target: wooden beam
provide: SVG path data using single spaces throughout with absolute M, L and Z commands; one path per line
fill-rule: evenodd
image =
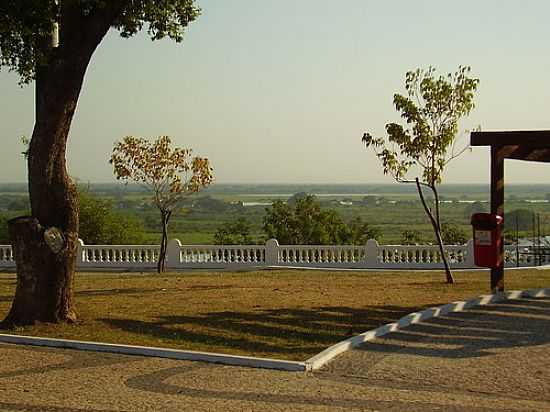
M 501 131 L 471 132 L 471 145 L 474 146 L 511 145 L 517 145 L 540 148 L 550 148 L 550 130 L 527 130 L 523 131 Z
M 504 217 L 504 161 L 507 150 L 506 146 L 503 147 L 491 146 L 491 213 Z M 491 269 L 491 273 L 490 288 L 493 293 L 504 292 L 504 243 L 503 232 L 501 232 L 500 245 L 498 252 L 498 263 L 497 267 Z
M 526 157 L 519 159 L 522 160 L 532 161 L 543 162 L 550 162 L 550 148 L 533 148 L 530 152 Z
M 503 150 L 503 154 L 504 158 L 508 159 L 512 159 L 530 161 L 546 162 L 550 162 L 550 148 L 535 148 L 523 145 L 515 145 L 513 146 L 502 146 Z

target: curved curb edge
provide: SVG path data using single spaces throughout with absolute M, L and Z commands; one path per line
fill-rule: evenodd
M 236 366 L 262 368 L 298 372 L 317 370 L 338 355 L 373 339 L 416 323 L 453 312 L 458 312 L 473 307 L 514 299 L 529 297 L 533 298 L 550 297 L 550 288 L 545 289 L 532 289 L 521 291 L 509 291 L 501 294 L 483 295 L 467 301 L 459 301 L 413 313 L 408 314 L 397 321 L 363 333 L 333 345 L 316 355 L 303 362 L 223 354 L 152 347 L 104 343 L 6 334 L 0 334 L 0 342 L 15 344 L 61 348 L 131 355 L 157 357 L 182 360 L 199 361 Z
M 531 289 L 520 291 L 508 291 L 503 293 L 488 295 L 484 295 L 465 301 L 457 301 L 437 307 L 429 308 L 425 310 L 408 314 L 397 321 L 363 333 L 337 343 L 305 361 L 306 366 L 306 370 L 311 371 L 319 369 L 335 357 L 344 352 L 359 346 L 364 343 L 387 334 L 401 329 L 413 324 L 453 312 L 459 312 L 472 307 L 490 304 L 512 299 L 525 298 L 533 298 L 550 297 L 550 288 L 543 289 Z

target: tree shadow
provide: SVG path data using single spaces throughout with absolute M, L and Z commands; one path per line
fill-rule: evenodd
M 185 288 L 192 291 L 203 291 L 218 290 L 237 289 L 241 289 L 241 287 L 237 285 L 190 285 Z
M 98 296 L 130 295 L 142 295 L 148 293 L 156 293 L 164 291 L 162 288 L 113 288 L 111 289 L 94 289 L 79 291 L 75 292 L 75 296 L 79 297 Z M 0 302 L 12 302 L 14 298 L 14 293 L 7 295 L 0 295 Z
M 311 308 L 286 308 L 248 312 L 222 311 L 191 316 L 185 315 L 161 316 L 152 321 L 129 319 L 100 319 L 107 324 L 124 331 L 146 335 L 181 347 L 187 344 L 202 344 L 230 351 L 235 349 L 256 354 L 277 354 L 289 358 L 304 360 L 304 354 L 311 356 L 344 339 L 395 321 L 411 312 L 411 307 L 389 306 L 368 306 L 360 309 L 341 306 L 326 306 Z M 550 341 L 550 301 L 535 299 L 524 299 L 470 309 L 466 311 L 428 320 L 377 339 L 357 349 L 389 353 L 412 353 L 424 356 L 459 358 L 487 356 L 492 349 L 531 345 L 540 345 Z
M 13 300 L 13 294 L 11 295 L 0 295 L 0 302 L 12 302 Z
M 79 297 L 96 296 L 102 296 L 125 295 L 140 295 L 154 293 L 162 292 L 164 288 L 114 288 L 112 289 L 92 289 L 79 291 L 75 292 L 75 296 Z
M 462 358 L 481 357 L 491 355 L 497 349 L 540 345 L 550 343 L 550 300 L 536 299 L 522 299 L 475 307 L 463 312 L 453 313 L 440 317 L 427 320 L 423 322 L 386 335 L 359 347 L 358 350 L 365 350 L 371 352 L 409 354 L 432 357 L 455 358 Z
M 129 319 L 99 319 L 107 324 L 127 332 L 142 334 L 180 346 L 186 343 L 203 344 L 224 349 L 237 349 L 241 351 L 259 354 L 278 354 L 302 360 L 304 355 L 314 355 L 327 347 L 351 336 L 396 320 L 410 312 L 412 308 L 392 306 L 373 306 L 359 309 L 341 306 L 325 306 L 312 308 L 286 308 L 245 312 L 228 311 L 214 312 L 192 316 L 186 315 L 161 316 L 152 321 Z

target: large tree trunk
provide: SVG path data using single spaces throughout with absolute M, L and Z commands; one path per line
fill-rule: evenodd
M 58 233 L 55 229 L 46 231 L 36 218 L 30 217 L 21 217 L 9 221 L 9 227 L 10 235 L 17 264 L 17 284 L 15 296 L 10 312 L 4 322 L 6 326 L 32 324 L 37 321 L 52 322 L 76 320 L 73 297 L 74 263 L 74 239 L 70 239 L 68 232 L 64 233 L 62 237 L 58 237 L 59 250 L 54 243 L 53 248 L 45 242 L 45 234 Z M 72 237 L 77 238 L 75 233 Z
M 23 217 L 9 221 L 9 232 L 15 256 L 18 277 L 16 293 L 12 308 L 5 322 L 11 324 L 29 324 L 37 321 L 74 321 L 76 317 L 73 299 L 73 291 L 76 248 L 76 241 L 78 237 L 78 209 L 76 188 L 67 173 L 65 156 L 66 142 L 83 78 L 83 72 L 70 74 L 63 70 L 57 70 L 48 68 L 37 77 L 36 108 L 36 121 L 28 153 L 28 169 L 29 191 L 32 217 Z M 51 248 L 45 243 L 45 229 L 56 228 L 61 235 L 58 241 L 59 246 Z
M 92 15 L 83 16 L 77 2 L 62 2 L 61 47 L 51 49 L 50 58 L 46 65 L 36 69 L 36 115 L 35 124 L 28 152 L 28 180 L 32 216 L 13 219 L 9 223 L 9 231 L 16 262 L 17 276 L 17 287 L 12 307 L 3 324 L 7 326 L 29 324 L 39 321 L 53 322 L 77 320 L 74 302 L 74 278 L 78 233 L 78 205 L 76 189 L 67 172 L 65 154 L 68 135 L 87 67 L 94 51 L 112 23 L 116 10 L 105 8 Z M 46 44 L 51 43 L 51 39 L 43 39 Z
M 15 298 L 10 312 L 5 320 L 6 324 L 31 324 L 37 321 L 59 322 L 76 320 L 73 292 L 75 263 L 78 234 L 78 206 L 76 189 L 67 172 L 65 154 L 68 135 L 88 61 L 83 61 L 79 67 L 71 67 L 67 62 L 56 59 L 37 73 L 36 86 L 36 121 L 28 152 L 28 170 L 29 192 L 32 217 L 24 217 L 12 220 L 9 224 L 10 237 L 15 255 L 18 279 Z M 56 228 L 61 235 L 59 248 L 50 248 L 45 241 L 45 229 Z

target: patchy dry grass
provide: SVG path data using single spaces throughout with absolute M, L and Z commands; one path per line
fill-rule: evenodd
M 283 270 L 278 271 L 244 272 L 176 273 L 159 276 L 152 274 L 78 274 L 76 281 L 76 298 L 79 320 L 76 324 L 42 324 L 18 329 L 15 333 L 39 336 L 153 346 L 299 360 L 303 360 L 352 334 L 356 334 L 396 320 L 412 311 L 478 295 L 488 292 L 489 272 L 456 272 L 457 284 L 450 286 L 443 282 L 443 272 L 379 272 L 297 271 Z M 506 285 L 508 289 L 520 289 L 549 286 L 550 271 L 523 270 L 506 272 Z M 15 286 L 15 275 L 3 273 L 0 277 L 0 316 L 4 317 L 9 309 Z

